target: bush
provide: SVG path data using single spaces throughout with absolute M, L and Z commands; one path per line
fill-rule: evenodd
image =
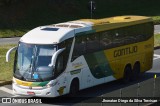
M 7 6 L 17 2 L 19 0 L 0 0 L 0 5 L 4 5 Z

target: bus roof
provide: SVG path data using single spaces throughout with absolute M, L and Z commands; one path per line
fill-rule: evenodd
M 118 28 L 122 27 L 129 26 L 137 24 L 149 22 L 153 21 L 152 18 L 144 16 L 117 16 L 115 17 L 106 18 L 98 19 L 81 19 L 82 21 L 87 22 L 92 22 L 93 24 L 93 25 L 92 29 L 96 31 L 97 32 L 107 30 Z
M 67 39 L 74 37 L 76 34 L 86 32 L 97 32 L 102 31 L 109 30 L 122 27 L 138 24 L 152 21 L 152 18 L 143 16 L 117 16 L 115 17 L 99 19 L 83 19 L 72 21 L 61 23 L 56 24 L 52 25 L 49 25 L 38 27 L 30 31 L 23 36 L 20 40 L 22 42 L 33 44 L 56 44 L 61 42 Z

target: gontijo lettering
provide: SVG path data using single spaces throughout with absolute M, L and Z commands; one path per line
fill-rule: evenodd
M 136 46 L 132 46 L 134 47 L 130 47 L 119 49 L 114 51 L 114 57 L 117 57 L 130 54 L 135 53 L 138 51 L 138 47 Z

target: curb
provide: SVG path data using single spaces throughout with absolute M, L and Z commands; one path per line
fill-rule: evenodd
M 160 46 L 157 46 L 153 48 L 155 49 L 153 50 L 160 49 Z
M 2 86 L 7 85 L 12 83 L 12 80 L 8 81 L 4 81 L 0 82 L 0 86 Z

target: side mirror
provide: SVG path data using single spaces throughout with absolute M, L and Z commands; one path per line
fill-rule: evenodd
M 61 48 L 63 49 L 60 49 L 54 53 L 52 57 L 51 62 L 49 65 L 51 67 L 53 67 L 55 65 L 56 61 L 57 58 L 59 54 L 65 50 L 65 48 Z
M 8 50 L 6 54 L 6 62 L 9 62 L 10 58 L 10 56 L 11 52 L 17 49 L 17 45 L 16 47 L 14 47 Z

